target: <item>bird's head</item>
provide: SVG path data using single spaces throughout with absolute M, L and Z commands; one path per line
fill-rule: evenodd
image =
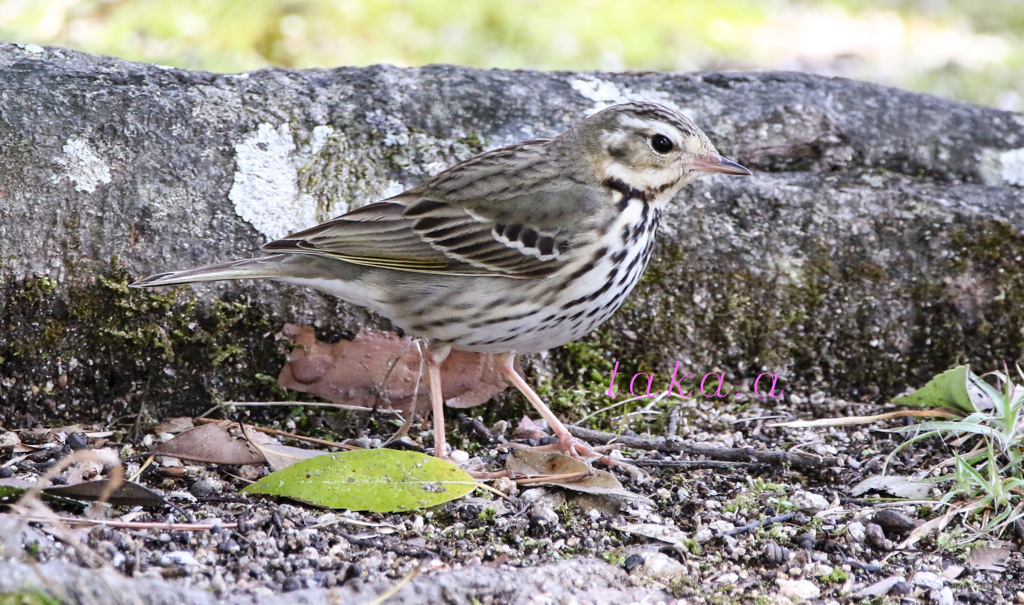
M 719 154 L 705 134 L 688 118 L 676 110 L 654 103 L 634 102 L 609 107 L 585 119 L 564 135 L 576 140 L 583 151 L 579 168 L 588 171 L 590 178 L 645 193 L 650 199 L 667 200 L 682 187 L 703 175 L 714 173 L 737 175 L 751 175 L 749 170 Z

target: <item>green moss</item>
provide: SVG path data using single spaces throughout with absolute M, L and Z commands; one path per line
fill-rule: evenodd
M 109 420 L 146 411 L 155 418 L 171 414 L 193 414 L 220 400 L 262 400 L 288 397 L 260 372 L 277 373 L 284 361 L 284 347 L 272 338 L 278 327 L 263 308 L 241 299 L 199 305 L 187 288 L 164 293 L 128 288 L 132 278 L 115 262 L 91 283 L 59 291 L 48 277 L 21 281 L 5 279 L 0 283 L 0 412 L 13 426 L 28 422 L 48 422 L 49 417 L 64 424 L 78 420 Z
M 844 571 L 841 567 L 837 566 L 833 568 L 832 573 L 819 577 L 822 582 L 833 584 L 841 584 L 845 583 L 849 576 L 849 572 Z

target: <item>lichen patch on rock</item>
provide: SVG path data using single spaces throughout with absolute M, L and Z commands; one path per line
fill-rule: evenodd
M 75 185 L 75 189 L 80 192 L 91 193 L 95 192 L 99 185 L 111 182 L 111 173 L 106 161 L 97 154 L 87 140 L 79 137 L 70 137 L 63 147 L 63 155 L 55 158 L 56 162 L 65 169 L 63 174 L 53 176 L 53 182 L 59 182 L 65 179 L 70 179 Z
M 986 185 L 995 186 L 1013 185 L 1024 188 L 1024 148 L 1007 150 L 999 150 L 995 149 L 985 150 L 981 164 L 982 177 Z
M 318 223 L 318 203 L 312 196 L 300 189 L 298 183 L 299 169 L 309 155 L 319 153 L 333 129 L 328 126 L 319 126 L 313 129 L 313 138 L 306 149 L 297 149 L 289 124 L 281 124 L 276 128 L 263 122 L 256 131 L 235 146 L 237 168 L 229 195 L 237 213 L 267 238 L 276 239 Z

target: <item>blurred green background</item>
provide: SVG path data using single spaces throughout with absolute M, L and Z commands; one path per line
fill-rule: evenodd
M 0 0 L 0 40 L 55 45 L 178 67 L 233 72 L 275 66 L 298 68 L 385 63 L 407 66 L 441 62 L 483 67 L 589 70 L 657 70 L 792 69 L 869 80 L 1013 110 L 1022 110 L 1024 85 L 1024 0 L 657 0 L 493 0 Z

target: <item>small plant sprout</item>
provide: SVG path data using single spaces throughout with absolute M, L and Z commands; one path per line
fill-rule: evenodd
M 986 538 L 998 538 L 1018 520 L 1024 517 L 1024 475 L 1022 469 L 1022 450 L 1024 446 L 1024 386 L 1014 384 L 1009 373 L 996 371 L 978 377 L 965 364 L 938 375 L 922 388 L 892 400 L 896 404 L 944 408 L 957 414 L 956 418 L 928 421 L 892 430 L 912 435 L 889 455 L 887 462 L 897 453 L 912 444 L 935 436 L 952 449 L 953 456 L 940 464 L 929 482 L 952 486 L 934 505 L 935 509 L 947 509 L 941 516 L 912 533 L 908 541 L 919 539 L 925 531 L 942 528 L 955 517 L 962 518 L 965 528 L 963 542 Z

